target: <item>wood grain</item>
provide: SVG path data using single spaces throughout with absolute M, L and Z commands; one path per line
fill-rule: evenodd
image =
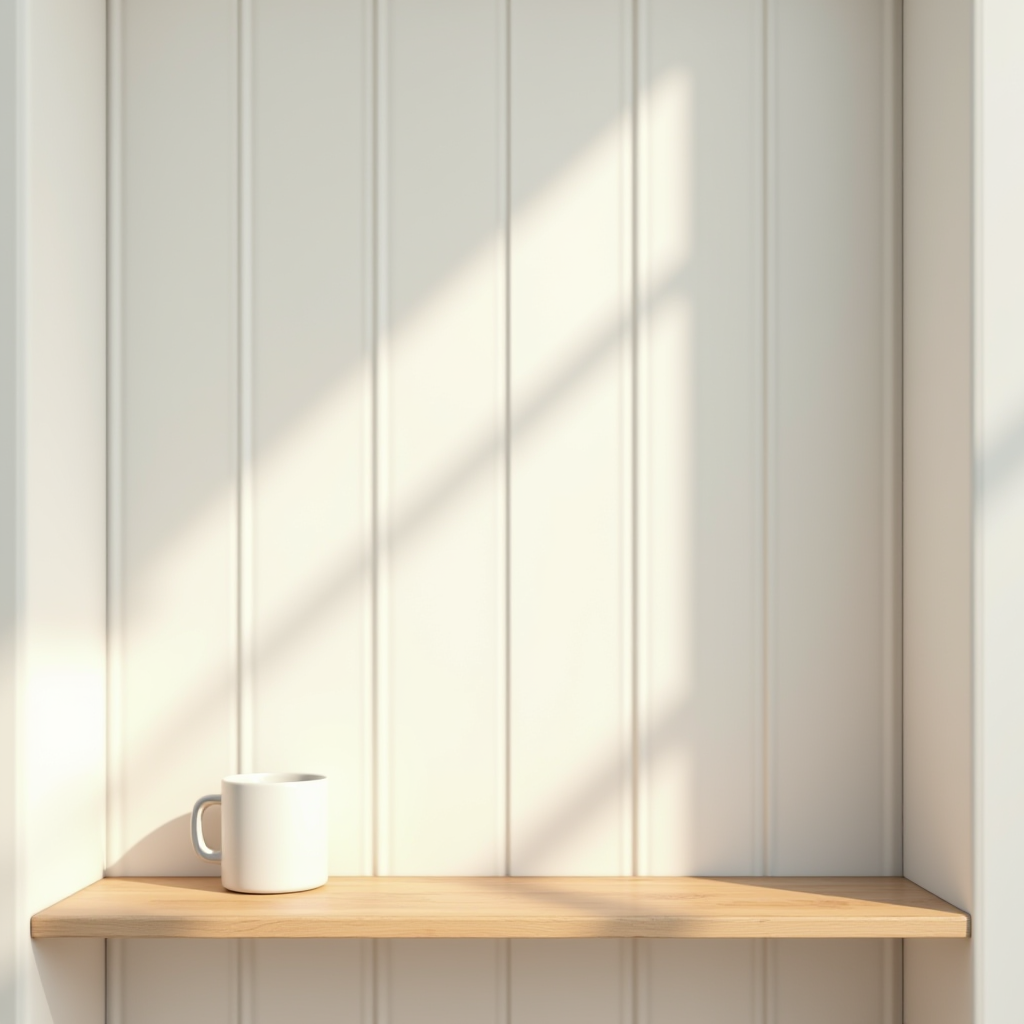
M 32 938 L 69 937 L 460 938 L 713 937 L 826 938 L 830 937 L 959 938 L 970 936 L 970 916 L 902 877 L 778 878 L 524 878 L 475 877 L 387 878 L 332 877 L 323 888 L 303 893 L 265 896 L 228 893 L 215 877 L 105 878 L 32 917 Z

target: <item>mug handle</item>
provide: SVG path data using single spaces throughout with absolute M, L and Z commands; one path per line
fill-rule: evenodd
M 209 861 L 220 862 L 222 858 L 222 852 L 218 850 L 212 850 L 207 844 L 203 835 L 202 826 L 202 813 L 207 806 L 221 803 L 221 795 L 206 795 L 195 802 L 192 812 L 191 821 L 191 837 L 194 850 L 201 858 Z

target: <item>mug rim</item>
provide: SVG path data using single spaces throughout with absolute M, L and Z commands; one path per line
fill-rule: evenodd
M 285 786 L 313 782 L 326 781 L 326 776 L 318 774 L 289 772 L 278 772 L 274 773 L 243 773 L 226 776 L 222 779 L 223 783 L 246 786 Z

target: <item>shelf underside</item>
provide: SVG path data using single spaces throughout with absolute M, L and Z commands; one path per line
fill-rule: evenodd
M 333 877 L 322 889 L 284 895 L 248 895 L 224 891 L 217 877 L 105 878 L 32 917 L 32 937 L 333 938 L 550 938 L 609 937 L 695 938 L 966 937 L 971 933 L 969 916 L 904 878 L 877 877 L 721 878 L 501 878 L 481 877 L 381 878 Z

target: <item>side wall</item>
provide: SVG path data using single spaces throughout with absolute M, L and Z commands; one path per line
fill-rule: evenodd
M 103 875 L 105 652 L 105 153 L 105 9 L 99 0 L 33 0 L 2 5 L 0 68 L 0 245 L 0 353 L 0 548 L 0 708 L 2 764 L 0 768 L 0 1020 L 22 1024 L 98 1024 L 104 1017 L 103 942 L 29 942 L 29 915 Z
M 973 939 L 962 943 L 908 942 L 904 951 L 907 1024 L 1009 1021 L 1024 1015 L 1024 997 L 1017 979 L 1023 949 L 1017 922 L 1024 907 L 1024 893 L 1018 868 L 1022 834 L 1019 796 L 1024 780 L 1019 728 L 1024 712 L 1020 682 L 1024 661 L 1020 613 L 1024 600 L 1024 321 L 1019 303 L 1024 257 L 1024 11 L 1011 0 L 907 0 L 905 43 L 906 134 L 905 513 L 905 875 L 973 912 Z
M 906 875 L 964 909 L 974 910 L 972 712 L 972 326 L 973 306 L 972 260 L 973 0 L 907 0 L 904 9 L 905 184 L 904 473 L 904 866 Z M 961 1021 L 970 1019 L 971 944 L 910 942 L 906 944 L 907 1021 Z
M 0 1023 L 14 1024 L 17 920 L 15 906 L 17 886 L 14 869 L 16 846 L 15 818 L 16 802 L 16 630 L 18 599 L 17 576 L 17 433 L 18 274 L 18 94 L 17 0 L 1 0 L 0 5 Z
M 1024 938 L 1016 924 L 1024 911 L 1024 888 L 1019 869 L 1024 832 L 1020 795 L 1024 790 L 1024 745 L 1019 741 L 1024 714 L 1024 631 L 1021 626 L 1024 592 L 1024 319 L 1020 286 L 1024 275 L 1024 73 L 1024 8 L 1011 0 L 982 0 L 976 25 L 975 244 L 977 255 L 975 329 L 974 411 L 976 480 L 975 557 L 975 829 L 977 945 L 975 1020 L 991 1024 L 1024 1018 L 1024 994 L 1016 969 L 1024 957 Z
M 117 0 L 110 4 L 111 109 L 111 632 L 108 871 L 123 874 L 198 872 L 185 821 L 192 802 L 237 768 L 326 770 L 333 792 L 332 871 L 339 873 L 900 873 L 899 573 L 899 4 L 884 0 Z M 894 943 L 111 942 L 109 1001 L 113 1024 L 246 1021 L 670 1022 L 682 1014 L 734 1024 L 898 1021 L 900 947 Z

